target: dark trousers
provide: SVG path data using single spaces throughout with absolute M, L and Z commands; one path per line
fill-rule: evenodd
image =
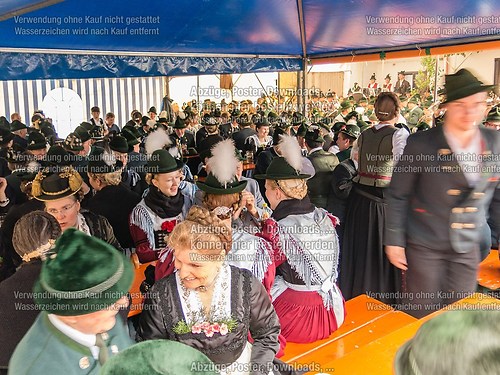
M 477 272 L 480 256 L 479 251 L 475 250 L 462 254 L 454 252 L 451 248 L 447 250 L 434 250 L 420 245 L 408 244 L 406 254 L 408 266 L 403 283 L 403 310 L 414 317 L 420 318 L 440 309 L 449 304 L 466 297 L 477 290 Z

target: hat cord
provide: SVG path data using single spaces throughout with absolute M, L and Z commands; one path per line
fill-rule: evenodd
M 55 289 L 48 285 L 46 281 L 41 278 L 40 283 L 45 290 L 50 293 L 55 295 L 56 298 L 69 300 L 72 299 L 79 299 L 92 297 L 95 294 L 99 294 L 109 289 L 114 285 L 120 280 L 122 276 L 124 271 L 124 266 L 123 261 L 124 260 L 120 259 L 120 263 L 116 272 L 109 278 L 105 280 L 99 284 L 89 288 L 77 291 L 62 291 Z
M 412 351 L 410 347 L 409 354 L 409 360 L 412 372 L 413 375 L 422 375 L 421 371 L 419 369 Z

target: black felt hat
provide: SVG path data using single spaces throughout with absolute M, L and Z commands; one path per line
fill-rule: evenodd
M 10 125 L 10 130 L 13 132 L 18 130 L 27 129 L 27 126 L 18 120 L 14 120 Z
M 14 139 L 14 135 L 9 130 L 2 128 L 0 128 L 0 144 L 5 144 L 9 142 Z
M 71 165 L 72 159 L 71 154 L 66 151 L 61 145 L 55 145 L 50 147 L 48 151 L 46 156 L 45 161 L 49 166 L 67 166 Z
M 28 135 L 28 139 L 27 140 L 28 144 L 27 149 L 30 150 L 36 150 L 43 149 L 47 147 L 47 143 L 45 137 L 41 133 L 37 131 L 33 131 Z
M 95 125 L 89 122 L 85 122 L 85 121 L 79 124 L 81 125 L 78 125 L 82 127 L 89 132 L 95 127 Z
M 320 129 L 318 124 L 312 124 L 306 132 L 304 139 L 309 141 L 316 142 L 324 142 L 324 138 L 322 137 Z
M 84 127 L 81 125 L 76 127 L 73 133 L 79 137 L 83 143 L 91 139 L 91 137 L 88 130 Z
M 0 116 L 0 128 L 5 128 L 3 129 L 11 130 L 12 132 L 11 126 L 9 122 L 5 116 Z
M 66 166 L 52 173 L 48 167 L 38 173 L 33 182 L 31 195 L 37 199 L 43 201 L 48 201 L 60 199 L 77 193 L 82 188 L 83 181 L 79 173 L 70 166 Z
M 66 149 L 70 151 L 77 152 L 84 150 L 83 143 L 81 139 L 78 135 L 74 133 L 69 133 L 65 140 L 63 144 Z
M 113 137 L 111 141 L 109 143 L 109 147 L 114 151 L 122 153 L 127 153 L 129 144 L 126 138 L 120 135 L 118 135 Z
M 467 69 L 461 69 L 454 74 L 446 75 L 445 78 L 445 85 L 446 101 L 442 103 L 447 103 L 473 95 L 480 92 L 490 91 L 496 86 L 492 85 L 485 85 L 480 81 Z
M 148 111 L 148 113 L 152 113 L 157 114 L 157 111 L 155 106 L 152 106 Z
M 497 107 L 493 107 L 489 112 L 485 120 L 487 122 L 500 122 L 500 108 L 498 105 Z

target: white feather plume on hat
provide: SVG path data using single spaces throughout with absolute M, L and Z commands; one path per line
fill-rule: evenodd
M 301 148 L 296 138 L 289 135 L 285 134 L 280 136 L 279 149 L 281 154 L 285 159 L 288 164 L 297 171 L 301 171 L 302 167 L 302 153 Z
M 110 166 L 114 166 L 116 163 L 116 159 L 115 155 L 108 145 L 108 147 L 105 147 L 102 155 L 102 159 L 106 165 Z
M 172 146 L 172 142 L 167 132 L 163 129 L 159 129 L 153 132 L 152 132 L 146 137 L 145 144 L 145 148 L 147 155 L 151 155 L 154 151 L 165 148 L 169 148 Z
M 232 139 L 227 139 L 218 143 L 211 149 L 212 157 L 209 158 L 207 162 L 210 172 L 222 185 L 232 182 L 235 178 L 239 161 L 236 156 L 234 143 Z

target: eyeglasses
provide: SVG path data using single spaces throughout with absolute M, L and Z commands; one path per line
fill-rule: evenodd
M 76 200 L 73 204 L 67 205 L 63 207 L 59 210 L 55 209 L 46 209 L 46 213 L 47 212 L 52 215 L 63 214 L 65 214 L 70 210 L 76 205 L 77 201 Z

